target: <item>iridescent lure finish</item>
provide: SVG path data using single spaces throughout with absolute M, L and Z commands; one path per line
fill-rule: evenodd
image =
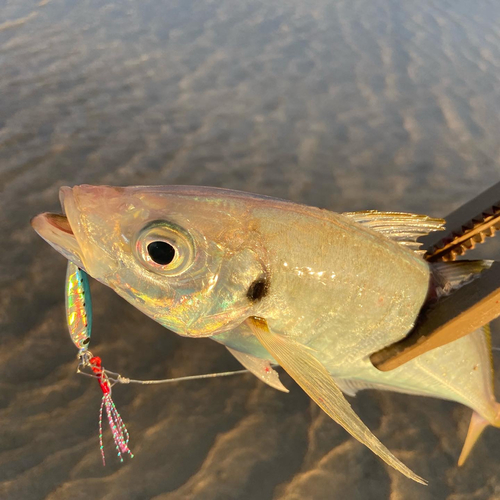
M 68 261 L 66 276 L 65 291 L 66 319 L 71 339 L 80 352 L 87 350 L 91 338 L 92 322 L 92 305 L 88 277 L 86 273 L 72 262 Z

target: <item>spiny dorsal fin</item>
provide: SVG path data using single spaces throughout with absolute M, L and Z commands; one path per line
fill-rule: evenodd
M 445 220 L 422 215 L 406 213 L 392 212 L 381 212 L 374 210 L 369 211 L 349 212 L 342 213 L 342 215 L 350 218 L 359 223 L 388 237 L 402 245 L 418 253 L 424 253 L 424 250 L 419 250 L 421 243 L 417 242 L 418 238 L 424 236 L 433 231 L 444 230 Z

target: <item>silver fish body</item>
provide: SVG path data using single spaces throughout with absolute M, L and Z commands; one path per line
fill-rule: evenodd
M 427 294 L 429 283 L 429 267 L 423 259 L 394 242 L 340 215 L 321 210 L 301 207 L 297 210 L 277 206 L 254 211 L 254 224 L 264 243 L 266 270 L 265 279 L 268 284 L 268 291 L 259 305 L 259 314 L 265 317 L 272 329 L 324 353 L 331 366 L 338 365 L 337 375 L 350 374 L 345 367 L 390 343 L 404 337 L 411 328 Z

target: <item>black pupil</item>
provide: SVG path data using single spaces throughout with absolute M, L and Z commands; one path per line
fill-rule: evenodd
M 173 246 L 166 242 L 160 241 L 156 241 L 148 244 L 147 248 L 149 255 L 154 262 L 160 265 L 166 265 L 172 262 L 175 256 L 175 250 Z

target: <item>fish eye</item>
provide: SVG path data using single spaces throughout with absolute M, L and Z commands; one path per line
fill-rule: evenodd
M 149 270 L 159 274 L 173 276 L 181 274 L 193 263 L 195 251 L 194 242 L 190 234 L 179 226 L 173 223 L 165 221 L 154 221 L 149 223 L 138 232 L 135 238 L 134 245 L 135 254 L 141 264 Z
M 175 249 L 170 243 L 163 241 L 155 241 L 148 244 L 147 249 L 149 255 L 154 262 L 160 265 L 165 265 L 170 264 L 173 260 L 175 256 Z

